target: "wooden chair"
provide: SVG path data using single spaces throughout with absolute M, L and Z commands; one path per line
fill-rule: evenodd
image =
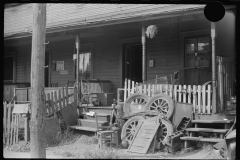
M 54 83 L 50 83 L 52 84 L 49 86 L 54 87 L 58 87 L 58 82 Z
M 98 121 L 97 117 L 98 117 L 97 113 L 94 114 L 95 118 L 97 127 L 97 132 L 96 132 L 98 140 L 98 143 L 99 149 L 102 149 L 104 145 L 102 144 L 110 144 L 110 149 L 114 143 L 114 146 L 115 144 L 117 149 L 118 147 L 118 130 L 112 131 L 114 130 L 111 130 L 113 126 L 114 125 L 110 123 L 110 125 L 108 126 L 98 126 Z M 115 135 L 113 138 L 114 133 Z

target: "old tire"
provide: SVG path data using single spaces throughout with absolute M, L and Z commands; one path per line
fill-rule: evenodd
M 136 131 L 139 120 L 145 120 L 145 118 L 141 116 L 135 116 L 131 118 L 126 121 L 122 128 L 121 137 L 121 139 L 122 141 L 127 140 L 130 145 L 130 141 L 131 142 L 134 135 Z
M 124 103 L 123 109 L 124 113 L 124 117 L 130 116 L 131 115 L 135 113 L 143 111 L 146 111 L 147 109 L 146 105 L 148 101 L 151 98 L 147 95 L 142 93 L 135 93 L 128 97 Z M 135 105 L 139 105 L 142 107 L 139 110 L 139 111 L 136 109 L 137 110 L 132 110 L 130 106 L 134 104 Z
M 157 133 L 157 139 L 158 141 L 163 143 L 164 145 L 167 141 L 167 137 L 173 134 L 174 128 L 171 122 L 165 119 L 161 119 L 160 121 L 160 125 Z
M 146 105 L 148 110 L 153 110 L 157 111 L 164 116 L 169 119 L 170 118 L 172 114 L 174 109 L 174 105 L 173 101 L 171 97 L 163 93 L 158 93 L 160 94 L 157 94 L 150 98 L 147 104 Z

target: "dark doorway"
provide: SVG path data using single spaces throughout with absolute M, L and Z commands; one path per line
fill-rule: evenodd
M 126 78 L 136 82 L 142 82 L 142 48 L 141 44 L 129 44 L 123 46 L 123 82 L 124 82 Z
M 44 75 L 45 76 L 44 81 L 45 81 L 44 84 L 45 82 L 45 87 L 49 87 L 49 56 L 49 52 L 45 52 L 45 66 L 48 66 L 48 67 L 45 68 Z

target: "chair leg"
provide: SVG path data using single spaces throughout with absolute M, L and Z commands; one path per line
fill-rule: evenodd
M 103 135 L 101 133 L 100 138 L 101 136 L 100 140 L 101 139 L 100 147 L 102 150 L 103 146 Z

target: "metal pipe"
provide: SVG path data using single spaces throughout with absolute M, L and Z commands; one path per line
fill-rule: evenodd
M 145 27 L 143 24 L 142 29 L 142 78 L 143 82 L 146 81 L 146 40 L 145 31 Z
M 212 113 L 216 113 L 217 111 L 217 107 L 216 92 L 216 76 L 215 78 L 216 74 L 216 60 L 215 45 L 216 29 L 215 22 L 211 22 L 211 32 L 212 48 L 212 91 L 213 89 L 212 94 Z
M 75 45 L 76 43 L 76 50 L 77 54 L 76 52 L 77 56 L 77 70 L 76 68 L 77 73 L 76 77 L 77 91 L 77 105 L 79 105 L 78 101 L 79 97 L 79 55 L 80 41 L 79 34 L 76 34 Z

